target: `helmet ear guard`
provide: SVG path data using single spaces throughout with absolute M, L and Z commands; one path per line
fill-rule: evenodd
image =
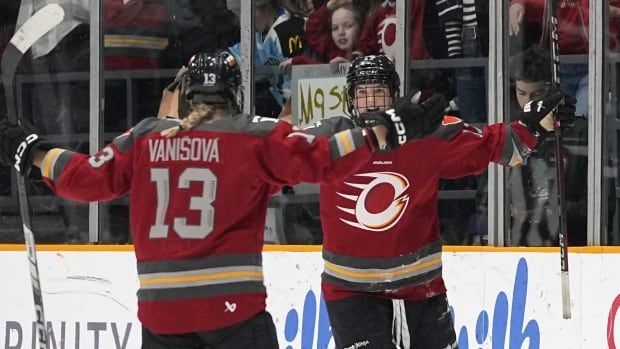
M 356 96 L 356 89 L 358 85 L 365 84 L 383 84 L 389 87 L 391 96 L 395 100 L 400 97 L 400 79 L 396 71 L 394 63 L 387 57 L 383 55 L 370 55 L 366 56 L 361 56 L 353 60 L 349 68 L 346 78 L 347 108 L 352 118 L 357 118 L 360 116 L 353 103 Z

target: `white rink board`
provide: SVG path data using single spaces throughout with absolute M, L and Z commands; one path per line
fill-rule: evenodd
M 501 349 L 536 348 L 620 348 L 620 271 L 620 254 L 604 254 L 574 253 L 570 254 L 572 310 L 573 319 L 562 320 L 559 269 L 559 254 L 528 252 L 444 252 L 444 273 L 448 286 L 448 297 L 453 308 L 460 349 L 477 348 Z M 136 292 L 138 283 L 135 271 L 135 260 L 132 252 L 73 252 L 60 251 L 38 253 L 47 321 L 52 324 L 54 334 L 52 348 L 140 348 L 140 325 L 136 317 Z M 327 315 L 320 301 L 320 274 L 322 267 L 320 252 L 264 252 L 265 280 L 269 294 L 268 308 L 275 320 L 281 348 L 333 348 Z M 25 252 L 0 252 L 3 280 L 0 286 L 0 348 L 9 349 L 33 348 L 32 344 L 34 313 Z

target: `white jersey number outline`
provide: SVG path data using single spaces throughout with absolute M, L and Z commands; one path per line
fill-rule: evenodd
M 187 224 L 187 218 L 183 217 L 175 217 L 173 221 L 173 229 L 182 239 L 203 239 L 209 235 L 213 229 L 214 221 L 214 208 L 212 204 L 216 197 L 217 178 L 212 171 L 206 168 L 187 168 L 181 174 L 178 181 L 177 189 L 188 189 L 191 182 L 201 182 L 203 185 L 202 196 L 191 196 L 188 209 L 200 211 L 200 224 L 196 225 Z M 151 171 L 151 181 L 155 183 L 157 194 L 157 204 L 155 222 L 151 227 L 149 233 L 149 237 L 153 239 L 158 238 L 168 238 L 169 226 L 164 223 L 170 197 L 170 182 L 169 169 L 165 168 L 153 168 Z
M 107 162 L 111 160 L 114 156 L 114 151 L 108 146 L 107 146 L 97 153 L 93 155 L 89 158 L 88 163 L 94 168 L 98 168 L 102 166 Z

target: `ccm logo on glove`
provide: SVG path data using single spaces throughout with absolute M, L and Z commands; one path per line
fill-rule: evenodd
M 16 170 L 20 172 L 21 174 L 21 168 L 20 166 L 22 157 L 24 153 L 24 151 L 29 147 L 27 146 L 31 144 L 35 141 L 39 139 L 38 135 L 36 134 L 29 134 L 25 139 L 25 140 L 20 143 L 16 150 L 15 157 L 14 155 L 15 162 L 14 166 Z
M 528 113 L 532 112 L 532 104 L 535 104 L 535 109 L 536 113 L 542 114 L 542 113 L 546 108 L 544 104 L 543 100 L 537 101 L 531 101 L 526 104 L 523 108 L 524 112 Z M 542 127 L 547 131 L 553 131 L 554 129 L 553 121 L 552 117 L 547 113 L 539 122 Z
M 395 111 L 394 109 L 390 109 L 385 112 L 385 113 L 389 115 L 398 136 L 397 138 L 398 142 L 400 145 L 404 144 L 407 140 L 406 129 L 400 117 L 401 116 L 396 115 Z

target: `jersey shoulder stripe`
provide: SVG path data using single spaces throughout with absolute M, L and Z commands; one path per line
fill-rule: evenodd
M 258 116 L 253 116 L 246 114 L 238 114 L 232 117 L 223 119 L 208 123 L 203 123 L 194 128 L 194 130 L 199 131 L 227 132 L 234 133 L 241 133 L 259 136 L 265 136 L 271 132 L 274 128 L 282 122 L 285 122 L 278 119 Z
M 149 117 L 142 120 L 131 129 L 115 138 L 112 143 L 115 145 L 120 152 L 125 153 L 133 146 L 136 137 L 142 137 L 154 132 L 160 132 L 174 126 L 178 126 L 181 120 L 177 119 L 161 119 L 153 117 Z
M 343 116 L 335 116 L 318 121 L 304 128 L 304 131 L 310 134 L 318 136 L 330 136 L 341 131 L 352 129 L 356 127 L 355 122 L 351 119 L 347 117 Z

